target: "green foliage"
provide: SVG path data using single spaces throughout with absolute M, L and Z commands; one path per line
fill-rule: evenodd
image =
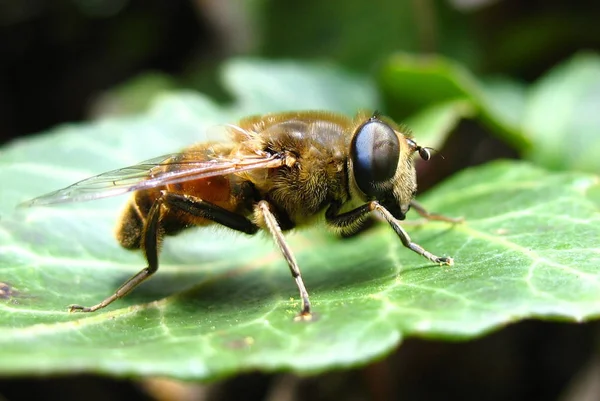
M 462 101 L 462 107 L 454 110 L 457 118 L 474 115 L 490 126 L 491 130 L 501 136 L 504 140 L 520 149 L 525 149 L 529 147 L 528 138 L 517 128 L 520 117 L 509 114 L 507 110 L 518 110 L 523 96 L 516 83 L 508 81 L 496 81 L 485 86 L 460 65 L 442 57 L 421 57 L 405 54 L 400 54 L 391 58 L 381 71 L 380 82 L 382 90 L 396 118 L 406 118 L 412 114 L 427 107 L 434 107 L 442 103 Z
M 524 131 L 531 137 L 534 147 L 525 154 L 527 158 L 547 167 L 557 170 L 577 169 L 597 173 L 600 169 L 600 141 L 598 137 L 600 129 L 600 55 L 585 52 L 556 67 L 534 84 L 530 91 L 522 126 Z
M 472 31 L 464 15 L 443 2 L 396 0 L 382 0 L 372 4 L 359 0 L 332 0 L 325 2 L 317 0 L 306 0 L 291 7 L 283 1 L 255 2 L 261 10 L 256 13 L 254 22 L 260 35 L 258 49 L 261 55 L 269 57 L 325 58 L 358 70 L 367 71 L 382 62 L 392 53 L 397 51 L 420 52 L 438 51 L 469 63 L 475 63 L 479 56 L 476 43 L 471 39 Z
M 14 211 L 16 203 L 85 177 L 171 151 L 201 139 L 207 127 L 250 113 L 298 108 L 323 108 L 349 113 L 358 108 L 378 106 L 373 84 L 328 66 L 238 60 L 226 65 L 224 79 L 236 102 L 224 108 L 199 95 L 181 92 L 163 96 L 147 115 L 60 127 L 41 136 L 5 147 L 0 155 L 0 179 L 5 184 L 0 200 L 0 373 L 7 374 L 90 371 L 122 375 L 158 375 L 206 380 L 253 369 L 316 372 L 338 367 L 364 364 L 394 349 L 407 336 L 465 340 L 521 319 L 534 317 L 578 321 L 600 316 L 600 250 L 600 192 L 598 176 L 582 173 L 552 173 L 527 163 L 499 162 L 462 172 L 419 199 L 432 211 L 466 218 L 466 223 L 454 226 L 437 222 L 407 228 L 413 239 L 434 253 L 455 257 L 455 267 L 438 267 L 404 248 L 390 228 L 383 223 L 357 237 L 342 240 L 316 227 L 288 235 L 299 262 L 318 318 L 305 324 L 292 321 L 300 306 L 295 286 L 284 261 L 267 236 L 251 238 L 211 229 L 191 231 L 166 241 L 158 274 L 126 298 L 95 314 L 68 314 L 67 304 L 95 304 L 145 265 L 141 255 L 120 249 L 111 233 L 124 198 L 46 208 Z M 515 127 L 471 91 L 475 84 L 451 86 L 436 98 L 434 85 L 429 91 L 432 102 L 422 102 L 407 119 L 415 125 L 415 136 L 438 144 L 461 117 L 497 119 L 495 126 Z M 526 141 L 512 128 L 498 131 L 516 145 Z M 455 82 L 453 67 L 444 67 L 439 79 Z M 510 84 L 495 92 L 510 92 Z M 397 81 L 397 68 L 388 79 Z
M 452 122 L 463 117 L 476 118 L 489 127 L 490 131 L 519 151 L 523 157 L 549 169 L 558 170 L 574 169 L 583 171 L 596 172 L 600 170 L 600 141 L 597 134 L 600 127 L 600 114 L 597 109 L 600 102 L 600 56 L 592 53 L 582 53 L 554 68 L 528 88 L 508 78 L 479 80 L 455 62 L 439 57 L 424 58 L 408 55 L 399 55 L 391 58 L 380 73 L 380 84 L 390 110 L 394 112 L 395 117 L 403 119 L 418 111 L 432 109 L 439 119 L 443 115 L 436 110 L 445 110 L 446 120 Z M 428 114 L 423 120 L 432 124 L 436 121 Z

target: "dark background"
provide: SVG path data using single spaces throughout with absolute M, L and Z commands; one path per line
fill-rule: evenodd
M 455 0 L 451 1 L 417 0 L 338 1 L 214 0 L 0 0 L 0 142 L 46 130 L 60 123 L 93 119 L 101 116 L 139 112 L 147 106 L 147 96 L 131 96 L 137 90 L 146 95 L 163 89 L 190 88 L 206 92 L 225 103 L 228 98 L 216 79 L 219 63 L 229 57 L 243 55 L 279 58 L 330 60 L 358 72 L 373 74 L 381 60 L 398 50 L 420 53 L 440 53 L 461 62 L 478 75 L 505 75 L 529 83 L 559 62 L 581 49 L 596 50 L 600 49 L 600 2 L 588 1 Z M 0 400 L 106 400 L 394 400 L 600 400 L 600 360 L 598 356 L 598 323 L 574 324 L 531 322 L 516 324 L 469 343 L 444 343 L 411 338 L 385 360 L 360 368 L 301 379 L 289 374 L 248 373 L 213 384 L 178 383 L 160 379 L 120 380 L 99 377 L 21 378 L 0 379 Z M 517 153 L 492 139 L 482 127 L 465 121 L 455 129 L 444 149 L 447 175 L 467 165 L 480 163 L 499 157 L 514 157 Z M 453 158 L 464 146 L 477 147 L 481 152 Z M 426 188 L 444 177 L 427 175 L 420 184 Z

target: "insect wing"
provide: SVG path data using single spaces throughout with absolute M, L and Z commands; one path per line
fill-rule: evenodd
M 115 196 L 134 191 L 143 190 L 171 184 L 252 170 L 260 168 L 275 168 L 284 165 L 284 160 L 281 155 L 259 154 L 238 159 L 219 158 L 210 160 L 192 161 L 189 153 L 175 153 L 147 160 L 135 165 L 103 173 L 83 180 L 64 188 L 33 199 L 20 204 L 19 207 L 41 206 L 59 203 L 88 201 Z M 184 157 L 189 160 L 179 162 Z

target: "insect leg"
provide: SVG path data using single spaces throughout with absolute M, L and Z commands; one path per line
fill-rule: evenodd
M 453 259 L 448 257 L 439 257 L 429 252 L 419 245 L 411 241 L 410 237 L 407 232 L 403 229 L 399 223 L 388 210 L 376 201 L 370 201 L 364 205 L 342 214 L 337 214 L 339 207 L 338 205 L 332 205 L 326 212 L 326 222 L 334 227 L 342 230 L 351 228 L 358 222 L 363 221 L 369 213 L 376 211 L 384 217 L 400 238 L 403 245 L 411 250 L 435 263 L 440 264 L 453 265 Z
M 149 265 L 133 276 L 118 288 L 116 292 L 99 303 L 90 307 L 86 307 L 79 305 L 73 305 L 69 306 L 69 311 L 93 312 L 109 305 L 113 302 L 125 296 L 138 285 L 152 275 L 158 268 L 158 250 L 159 236 L 158 236 L 161 208 L 164 201 L 164 196 L 161 196 L 155 201 L 148 214 L 143 230 L 142 238 L 145 255 Z
M 257 208 L 266 226 L 280 249 L 287 262 L 293 277 L 297 285 L 302 301 L 302 309 L 297 318 L 299 320 L 307 320 L 311 318 L 311 307 L 308 293 L 303 282 L 298 264 L 290 248 L 286 242 L 279 224 L 274 214 L 273 214 L 267 201 L 261 200 L 263 201 L 258 202 Z
M 327 209 L 325 217 L 326 217 L 326 222 L 333 227 L 343 235 L 348 235 L 354 233 L 363 223 L 368 217 L 372 210 L 369 202 L 348 212 L 339 214 L 339 204 L 333 204 Z
M 166 193 L 164 196 L 165 202 L 170 206 L 188 214 L 206 219 L 222 225 L 237 231 L 243 232 L 247 234 L 255 234 L 260 228 L 247 218 L 243 216 L 228 210 L 209 202 L 193 196 L 173 193 Z
M 205 218 L 235 230 L 251 234 L 256 233 L 259 228 L 247 218 L 195 197 L 166 192 L 157 199 L 150 210 L 144 227 L 143 238 L 143 248 L 149 265 L 125 282 L 115 293 L 98 304 L 91 307 L 85 307 L 78 305 L 70 305 L 70 311 L 92 312 L 107 306 L 116 300 L 122 298 L 158 270 L 158 256 L 161 207 L 164 203 L 194 216 Z
M 442 221 L 446 222 L 455 223 L 460 223 L 464 221 L 463 217 L 457 218 L 453 218 L 438 214 L 428 212 L 420 203 L 413 199 L 410 203 L 410 205 L 419 215 L 428 220 Z

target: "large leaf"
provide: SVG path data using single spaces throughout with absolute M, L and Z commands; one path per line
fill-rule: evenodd
M 0 177 L 4 185 L 0 200 L 0 373 L 11 374 L 88 371 L 112 374 L 156 374 L 182 378 L 213 379 L 249 369 L 315 371 L 365 363 L 394 349 L 406 336 L 468 339 L 523 318 L 544 317 L 579 321 L 600 315 L 599 251 L 600 225 L 598 177 L 584 174 L 551 174 L 526 164 L 498 163 L 462 173 L 421 200 L 432 210 L 466 218 L 466 223 L 452 227 L 443 223 L 429 223 L 421 227 L 407 227 L 414 240 L 436 254 L 454 256 L 455 267 L 436 267 L 404 248 L 391 229 L 383 223 L 355 238 L 340 239 L 318 227 L 288 235 L 304 274 L 317 317 L 313 322 L 293 322 L 299 306 L 296 288 L 283 259 L 266 235 L 253 238 L 210 229 L 191 231 L 166 241 L 158 274 L 126 298 L 95 314 L 68 314 L 66 306 L 73 303 L 90 304 L 99 301 L 145 264 L 141 255 L 120 249 L 111 235 L 123 198 L 46 208 L 14 211 L 15 203 L 89 175 L 163 153 L 201 136 L 206 125 L 233 117 L 237 109 L 221 109 L 194 93 L 166 96 L 148 115 L 59 128 L 53 132 L 2 149 Z M 287 92 L 270 87 L 272 96 L 262 102 L 282 103 Z M 356 82 L 348 79 L 349 93 L 355 93 Z M 343 94 L 347 87 L 342 81 L 335 90 Z M 358 99 L 353 108 L 369 106 Z M 286 87 L 285 79 L 270 84 Z
M 400 118 L 416 119 L 415 127 L 440 125 L 450 129 L 460 118 L 478 119 L 488 126 L 491 132 L 515 148 L 526 159 L 553 170 L 577 170 L 595 172 L 600 171 L 600 142 L 597 138 L 600 125 L 600 55 L 593 53 L 580 53 L 555 67 L 529 87 L 506 78 L 477 79 L 460 65 L 441 57 L 417 57 L 405 54 L 399 54 L 391 58 L 382 70 L 380 78 L 383 92 L 394 116 Z M 434 110 L 435 117 L 428 116 L 428 110 Z
M 526 156 L 540 164 L 556 170 L 575 169 L 593 172 L 600 171 L 600 142 L 598 138 L 600 127 L 600 55 L 591 53 L 581 53 L 553 69 L 532 86 L 526 108 L 523 125 L 525 130 L 532 139 L 534 145 Z
M 521 129 L 523 105 L 525 101 L 525 90 L 516 82 L 506 79 L 489 79 L 484 83 L 477 79 L 461 65 L 443 57 L 435 56 L 417 56 L 400 53 L 389 59 L 382 69 L 380 75 L 381 88 L 388 103 L 390 111 L 394 117 L 404 119 L 426 108 L 439 107 L 450 104 L 462 104 L 461 108 L 453 108 L 454 119 L 467 117 L 480 119 L 499 137 L 521 151 L 529 149 L 531 143 Z
M 285 2 L 270 1 L 243 3 L 258 5 L 260 11 L 256 13 L 253 23 L 257 26 L 257 38 L 259 52 L 267 57 L 326 58 L 360 70 L 369 70 L 393 51 L 430 52 L 442 53 L 476 65 L 481 55 L 477 46 L 472 39 L 472 26 L 465 15 L 444 2 L 413 2 L 409 0 L 381 0 L 374 6 L 368 6 L 361 0 L 330 0 L 326 2 L 315 0 L 307 0 L 289 8 Z

